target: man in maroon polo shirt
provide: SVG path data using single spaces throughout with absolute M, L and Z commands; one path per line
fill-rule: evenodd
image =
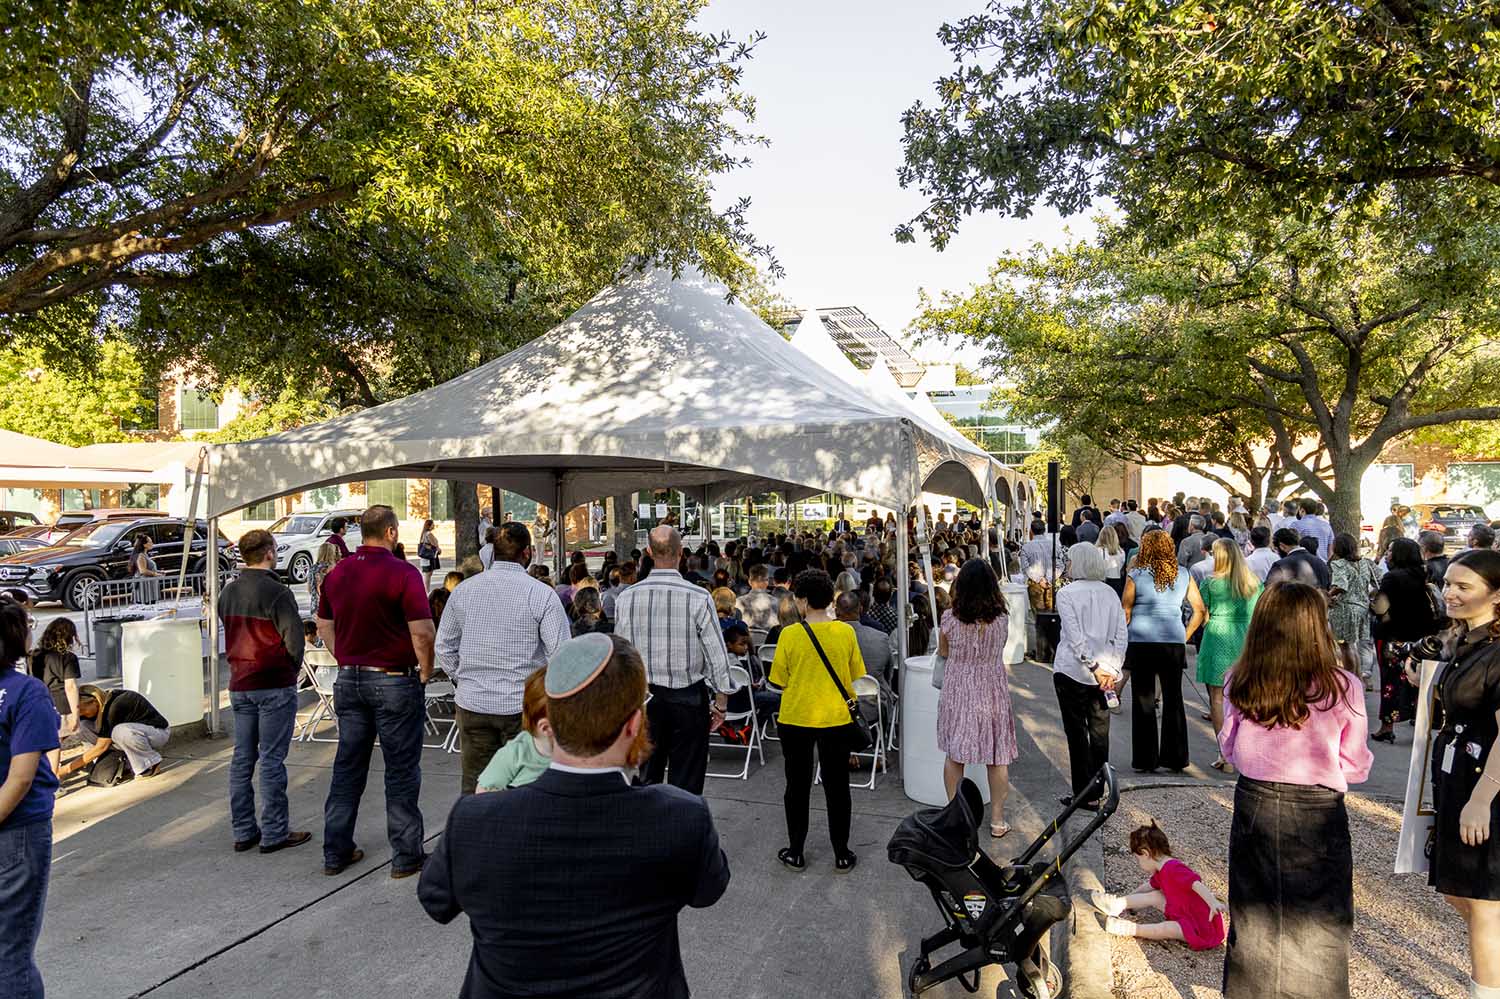
M 316 616 L 317 632 L 340 666 L 333 699 L 340 737 L 325 809 L 324 874 L 336 875 L 365 856 L 353 843 L 353 832 L 377 735 L 384 759 L 388 835 L 393 851 L 391 877 L 403 878 L 419 872 L 424 864 L 423 819 L 418 802 L 425 709 L 423 686 L 432 672 L 435 630 L 420 571 L 394 554 L 399 524 L 390 506 L 374 505 L 361 518 L 362 542 L 351 556 L 338 562 L 322 582 Z
M 285 760 L 293 732 L 297 707 L 296 681 L 304 653 L 304 634 L 295 596 L 276 576 L 276 539 L 266 530 L 251 530 L 238 540 L 244 569 L 219 597 L 217 612 L 224 623 L 226 648 L 231 670 L 229 689 L 234 721 L 235 749 L 229 770 L 231 819 L 236 853 L 258 847 L 263 854 L 307 843 L 312 833 L 290 830 Z M 257 823 L 253 776 L 259 765 L 262 819 Z

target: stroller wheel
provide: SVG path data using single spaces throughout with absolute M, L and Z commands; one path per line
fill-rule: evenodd
M 930 963 L 925 956 L 919 956 L 913 964 L 907 979 L 907 995 L 914 998 L 920 994 L 917 987 L 919 977 L 930 971 Z
M 1062 991 L 1062 976 L 1056 965 L 1044 959 L 1045 970 L 1039 969 L 1035 963 L 1029 960 L 1021 962 L 1017 968 L 1017 985 L 1021 995 L 1029 999 L 1058 999 Z

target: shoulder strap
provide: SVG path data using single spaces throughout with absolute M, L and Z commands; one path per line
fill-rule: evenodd
M 809 623 L 804 621 L 802 625 L 832 680 L 846 704 L 850 703 L 854 700 L 847 691 L 819 642 Z

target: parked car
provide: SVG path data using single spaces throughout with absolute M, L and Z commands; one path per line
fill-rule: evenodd
M 93 508 L 81 510 L 63 511 L 53 524 L 46 539 L 52 543 L 59 542 L 74 530 L 91 523 L 103 520 L 136 520 L 146 517 L 164 517 L 169 515 L 164 511 L 140 508 Z
M 32 538 L 40 541 L 44 544 L 49 543 L 49 539 L 53 529 L 49 524 L 37 524 L 18 528 L 3 534 L 4 537 L 15 538 Z
M 1489 525 L 1490 519 L 1482 506 L 1466 502 L 1434 502 L 1413 504 L 1412 509 L 1419 529 L 1423 531 L 1434 531 L 1444 536 L 1445 549 L 1452 551 L 1466 547 L 1468 533 L 1473 526 L 1480 524 Z
M 40 519 L 33 513 L 22 511 L 0 510 L 0 534 L 7 534 L 20 529 L 41 524 Z
M 0 537 L 0 557 L 7 556 L 48 546 L 46 542 L 40 538 L 23 536 L 12 533 Z
M 82 610 L 88 600 L 88 587 L 91 582 L 126 578 L 130 575 L 129 562 L 138 534 L 149 533 L 153 540 L 152 557 L 162 574 L 174 574 L 182 567 L 185 518 L 156 516 L 131 519 L 99 519 L 78 528 L 59 543 L 0 558 L 0 588 L 19 588 L 28 591 L 36 601 L 59 601 L 70 611 Z M 203 573 L 205 566 L 207 522 L 196 520 L 188 565 L 189 574 Z M 235 552 L 222 534 L 217 540 L 219 567 L 225 572 L 233 569 Z
M 345 543 L 351 551 L 360 543 L 360 520 L 362 509 L 296 513 L 285 516 L 273 523 L 269 529 L 276 539 L 277 566 L 280 573 L 294 583 L 305 583 L 309 577 L 318 549 L 332 535 L 331 522 L 336 518 L 344 518 L 347 524 Z

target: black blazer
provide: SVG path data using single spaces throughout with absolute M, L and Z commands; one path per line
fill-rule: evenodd
M 418 887 L 418 899 L 431 917 L 444 925 L 463 912 L 468 914 L 474 944 L 460 999 L 494 999 L 525 995 L 678 999 L 689 995 L 679 949 L 677 915 L 684 906 L 708 907 L 723 895 L 731 875 L 707 806 L 701 797 L 668 785 L 629 786 L 616 770 L 581 775 L 548 769 L 535 783 L 505 791 L 461 798 L 452 809 L 442 839 L 424 867 Z

